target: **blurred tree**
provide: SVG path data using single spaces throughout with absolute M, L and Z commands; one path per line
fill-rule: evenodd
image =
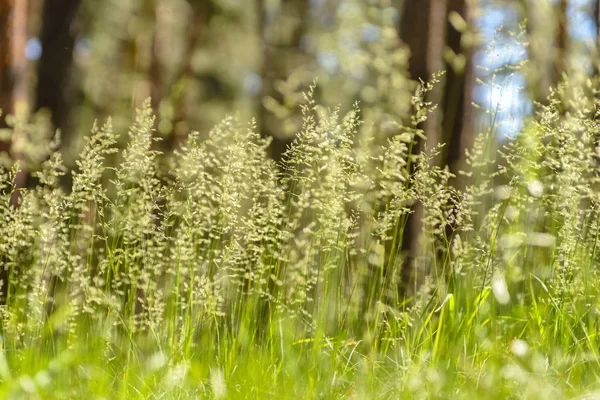
M 245 96 L 246 77 L 260 68 L 260 57 L 257 23 L 256 2 L 235 2 L 227 0 L 106 0 L 102 2 L 82 1 L 83 32 L 75 59 L 76 73 L 75 79 L 79 79 L 81 100 L 78 112 L 80 131 L 86 131 L 94 119 L 112 116 L 116 131 L 127 130 L 132 108 L 141 106 L 144 99 L 151 97 L 153 108 L 157 116 L 156 133 L 162 140 L 153 144 L 155 148 L 166 153 L 158 159 L 168 165 L 173 156 L 172 152 L 192 128 L 205 136 L 212 127 L 228 113 L 239 112 L 242 119 L 249 119 L 260 88 L 260 79 L 252 96 Z M 66 157 L 67 164 L 72 163 L 70 158 Z
M 600 69 L 600 0 L 592 0 L 591 15 L 595 30 L 596 35 L 595 40 L 595 51 L 592 51 L 592 76 L 598 76 Z M 595 98 L 599 98 L 600 94 L 597 94 Z
M 144 100 L 151 95 L 149 66 L 152 54 L 152 35 L 155 22 L 154 1 L 114 0 L 107 0 L 100 2 L 82 1 L 82 39 L 79 53 L 75 58 L 75 76 L 82 101 L 77 111 L 80 117 L 80 130 L 86 132 L 96 118 L 103 119 L 111 115 L 116 131 L 126 130 L 129 123 L 129 116 L 135 107 L 140 106 Z M 67 157 L 67 164 L 72 161 Z
M 427 81 L 435 71 L 447 70 L 443 83 L 430 92 L 426 100 L 440 105 L 438 110 L 430 114 L 428 119 L 422 126 L 427 141 L 418 139 L 415 147 L 417 154 L 426 148 L 431 149 L 438 143 L 447 143 L 438 164 L 450 166 L 451 172 L 455 172 L 464 153 L 464 148 L 469 145 L 472 127 L 470 102 L 473 86 L 472 65 L 472 47 L 473 36 L 469 31 L 469 5 L 467 0 L 405 0 L 399 27 L 399 37 L 409 48 L 411 52 L 409 71 L 412 79 Z M 406 261 L 402 273 L 402 284 L 406 287 L 417 279 L 414 263 L 418 254 L 421 239 L 423 210 L 417 203 L 407 221 L 402 246 Z
M 567 10 L 568 2 L 564 0 L 553 2 L 549 0 L 542 1 L 528 0 L 522 0 L 523 14 L 527 18 L 528 54 L 529 62 L 526 71 L 527 85 L 530 98 L 536 102 L 544 102 L 549 93 L 549 89 L 558 83 L 562 73 L 568 70 L 568 48 L 569 40 Z
M 595 30 L 596 35 L 595 39 L 596 47 L 600 47 L 600 0 L 592 0 L 591 3 L 591 16 Z
M 10 20 L 12 8 L 12 1 L 2 1 L 0 4 L 0 109 L 2 109 L 4 114 L 0 119 L 0 128 L 6 127 L 5 122 L 5 114 L 12 111 L 13 75 L 12 77 L 11 47 Z M 6 151 L 8 146 L 6 141 L 0 141 L 0 151 Z
M 440 142 L 448 144 L 440 163 L 443 165 L 448 164 L 455 173 L 456 164 L 463 154 L 464 149 L 468 143 L 471 116 L 470 109 L 472 85 L 472 54 L 473 34 L 468 30 L 471 23 L 467 0 L 405 0 L 399 31 L 400 38 L 411 50 L 409 69 L 411 79 L 427 81 L 436 72 L 446 69 L 446 77 L 443 84 L 434 89 L 429 95 L 428 100 L 440 105 L 440 110 L 432 114 L 422 127 L 427 138 L 427 147 L 431 148 Z M 418 143 L 418 152 L 423 148 L 423 143 Z
M 78 34 L 78 27 L 76 23 L 76 16 L 82 0 L 45 0 L 42 15 L 42 23 L 40 37 L 42 52 L 38 65 L 38 80 L 35 95 L 35 109 L 46 109 L 51 112 L 53 125 L 66 133 L 72 98 L 71 90 L 72 86 L 70 78 L 75 40 Z
M 554 61 L 555 69 L 554 74 L 555 78 L 553 83 L 558 83 L 561 79 L 561 75 L 567 72 L 569 65 L 568 66 L 569 56 L 569 42 L 568 19 L 567 13 L 568 9 L 568 0 L 559 0 L 557 14 L 557 24 L 558 22 L 556 43 L 557 49 L 556 56 Z
M 465 149 L 471 146 L 473 138 L 473 118 L 472 95 L 474 87 L 473 59 L 474 49 L 474 36 L 469 27 L 473 25 L 471 10 L 467 0 L 448 0 L 448 22 L 446 26 L 446 46 L 445 50 L 446 72 L 445 87 L 442 100 L 440 104 L 442 117 L 441 142 L 446 144 L 441 163 L 448 166 L 452 172 L 456 174 L 460 168 Z
M 15 113 L 18 103 L 25 103 L 27 96 L 25 77 L 26 64 L 25 53 L 25 47 L 27 35 L 27 0 L 5 0 L 0 2 L 0 108 L 3 114 L 0 118 L 0 129 L 7 128 L 5 116 L 9 113 Z M 9 270 L 1 269 L 0 274 L 0 304 L 6 304 L 6 295 L 9 279 Z M 13 147 L 14 136 L 9 138 L 0 138 L 0 152 L 16 152 Z M 26 174 L 20 170 L 15 179 L 16 187 L 23 187 L 25 182 Z M 20 160 L 23 156 L 20 151 L 16 151 L 17 154 L 10 154 L 16 160 Z M 12 204 L 17 204 L 18 197 L 15 192 L 11 199 Z
M 443 57 L 445 30 L 447 18 L 446 11 L 446 0 L 404 0 L 402 11 L 402 17 L 399 23 L 399 35 L 401 40 L 410 50 L 409 72 L 412 79 L 416 81 L 427 81 L 433 73 L 440 71 L 444 69 Z M 434 113 L 422 127 L 427 138 L 427 144 L 429 148 L 439 142 L 439 134 L 437 127 L 439 120 L 439 113 Z M 441 99 L 441 88 L 437 87 L 430 94 L 428 100 L 439 104 Z M 423 147 L 421 142 L 416 145 L 419 150 Z
M 205 46 L 210 22 L 217 12 L 217 7 L 212 0 L 192 0 L 176 2 L 167 0 L 157 0 L 155 7 L 155 21 L 152 54 L 150 69 L 151 92 L 153 108 L 158 111 L 161 118 L 159 132 L 167 135 L 162 147 L 166 150 L 176 149 L 188 132 L 187 123 L 192 106 L 187 100 L 185 88 L 191 79 L 216 82 L 216 86 L 211 91 L 213 96 L 223 95 L 226 91 L 218 77 L 213 74 L 209 77 L 197 75 L 194 70 L 193 61 L 198 47 Z M 179 40 L 182 44 L 177 51 L 172 48 L 172 40 Z M 177 33 L 176 24 L 186 26 L 185 31 Z
M 27 98 L 27 93 L 25 77 L 26 68 L 25 47 L 27 36 L 27 0 L 5 0 L 0 2 L 0 108 L 4 112 L 0 120 L 0 128 L 6 128 L 5 116 L 9 113 L 14 113 L 17 102 L 25 102 Z M 0 140 L 0 152 L 10 150 L 10 139 Z
M 314 76 L 306 71 L 310 69 L 309 57 L 305 49 L 306 43 L 302 41 L 306 39 L 310 2 L 305 0 L 286 0 L 274 1 L 260 0 L 259 4 L 261 19 L 260 25 L 263 44 L 262 94 L 261 96 L 260 123 L 262 135 L 274 138 L 271 148 L 273 158 L 279 162 L 288 144 L 293 140 L 293 136 L 301 126 L 301 117 L 297 106 L 302 100 L 301 94 L 308 82 L 307 75 Z
M 402 9 L 402 17 L 399 23 L 399 36 L 402 42 L 409 48 L 411 55 L 409 62 L 409 72 L 411 79 L 418 81 L 427 81 L 436 70 L 442 70 L 443 32 L 443 17 L 445 13 L 445 0 L 405 0 Z M 405 296 L 411 289 L 412 284 L 416 279 L 414 268 L 418 250 L 422 227 L 423 210 L 421 204 L 414 204 L 413 211 L 406 220 L 401 246 L 404 257 L 404 261 L 401 274 L 400 289 Z M 436 114 L 430 116 L 422 128 L 428 142 L 433 143 L 437 141 L 436 126 Z M 416 138 L 415 152 L 421 151 L 424 145 L 423 140 Z M 430 94 L 438 99 L 428 98 L 431 101 L 439 100 L 440 93 L 438 88 Z M 386 249 L 386 254 L 390 252 L 394 255 L 399 250 L 392 248 Z
M 596 43 L 599 48 L 600 46 L 600 0 L 594 0 L 593 3 L 593 13 L 592 17 L 595 24 L 596 32 Z
M 14 83 L 12 71 L 11 52 L 11 42 L 10 25 L 12 6 L 11 1 L 0 1 L 0 108 L 4 114 L 0 116 L 0 129 L 6 128 L 5 117 L 6 113 L 13 111 L 13 89 Z M 0 272 L 0 304 L 6 304 L 6 289 L 8 281 L 8 271 L 3 268 Z M 0 152 L 8 152 L 10 149 L 10 140 L 0 138 Z

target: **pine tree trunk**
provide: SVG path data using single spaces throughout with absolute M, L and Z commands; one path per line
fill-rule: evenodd
M 471 103 L 474 79 L 474 74 L 472 62 L 473 50 L 469 43 L 463 45 L 462 40 L 464 32 L 460 32 L 451 23 L 447 23 L 446 45 L 456 56 L 454 62 L 447 63 L 446 82 L 442 104 L 442 142 L 446 144 L 442 165 L 447 165 L 452 173 L 457 174 L 464 155 L 464 149 L 471 146 L 473 136 L 472 127 L 473 119 Z M 471 24 L 468 6 L 466 0 L 449 0 L 448 15 L 453 12 L 461 16 L 466 23 Z
M 15 112 L 19 104 L 23 104 L 27 103 L 27 86 L 25 75 L 27 64 L 25 56 L 25 49 L 27 41 L 27 15 L 28 9 L 27 0 L 13 0 L 9 25 L 10 45 L 10 65 L 9 67 L 12 93 L 10 95 L 11 98 L 10 111 Z M 24 167 L 25 162 L 21 162 L 21 169 L 15 179 L 16 186 L 20 188 L 26 186 L 27 178 L 27 172 Z M 15 138 L 13 133 L 9 146 L 12 159 L 22 161 L 24 156 L 14 145 Z M 18 196 L 15 192 L 12 199 L 13 204 L 17 204 Z
M 472 63 L 472 49 L 463 39 L 462 27 L 454 27 L 448 19 L 453 12 L 459 14 L 468 24 L 470 19 L 467 0 L 405 0 L 403 13 L 400 23 L 400 38 L 411 50 L 410 66 L 409 70 L 412 79 L 427 81 L 435 71 L 447 70 L 443 85 L 438 85 L 429 93 L 426 100 L 439 105 L 439 109 L 430 114 L 422 127 L 426 137 L 426 144 L 421 140 L 417 140 L 416 153 L 422 152 L 426 145 L 429 150 L 439 143 L 447 143 L 444 152 L 438 163 L 449 166 L 452 172 L 456 173 L 464 154 L 464 148 L 469 146 L 472 139 L 472 118 L 471 95 L 474 79 Z M 403 235 L 402 248 L 405 260 L 402 273 L 402 285 L 405 291 L 418 287 L 426 271 L 426 266 L 418 265 L 419 244 L 423 228 L 423 207 L 417 203 L 413 208 L 413 213 L 408 217 Z M 445 53 L 452 53 L 455 55 L 444 60 Z
M 3 115 L 0 119 L 0 128 L 6 128 L 5 118 L 7 114 L 14 112 L 16 103 L 26 101 L 27 91 L 24 76 L 26 67 L 25 52 L 27 33 L 27 0 L 6 0 L 0 2 L 0 107 Z M 10 151 L 10 140 L 0 141 L 0 151 Z
M 409 63 L 409 72 L 411 79 L 417 81 L 421 80 L 426 81 L 430 79 L 432 74 L 444 70 L 443 55 L 444 46 L 447 0 L 405 0 L 399 30 L 400 39 L 410 49 L 411 55 Z M 439 113 L 432 113 L 422 127 L 427 138 L 427 146 L 430 148 L 439 142 Z M 438 104 L 441 100 L 442 88 L 438 85 L 429 95 L 428 100 Z M 418 151 L 423 148 L 423 143 L 418 143 Z
M 264 137 L 273 137 L 271 148 L 272 157 L 279 162 L 288 145 L 293 139 L 293 135 L 301 126 L 301 119 L 298 104 L 289 105 L 289 113 L 285 118 L 286 124 L 277 116 L 269 106 L 269 101 L 274 100 L 285 108 L 285 98 L 277 86 L 282 82 L 287 80 L 299 67 L 307 65 L 307 56 L 301 45 L 302 39 L 305 35 L 310 2 L 305 0 L 282 0 L 276 10 L 270 9 L 266 0 L 260 0 L 260 9 L 263 46 L 263 69 L 262 73 L 263 85 L 261 96 L 260 120 L 261 132 Z
M 446 0 L 405 0 L 401 16 L 399 31 L 400 40 L 411 50 L 411 57 L 409 61 L 409 71 L 411 79 L 417 81 L 421 80 L 426 81 L 430 79 L 432 74 L 443 69 L 443 61 L 442 56 L 445 36 Z M 422 223 L 423 211 L 422 205 L 418 203 L 413 206 L 413 213 L 408 216 L 404 229 L 401 246 L 404 260 L 402 267 L 400 287 L 401 295 L 408 295 L 419 284 L 421 272 L 418 267 L 417 262 L 419 243 L 423 227 Z M 421 126 L 427 139 L 426 143 L 418 138 L 413 150 L 413 154 L 422 152 L 426 144 L 429 149 L 439 141 L 439 111 L 429 115 L 428 120 Z M 439 103 L 442 92 L 441 87 L 437 87 L 429 93 L 427 101 Z M 395 248 L 388 251 L 397 252 Z
M 40 37 L 42 48 L 42 54 L 38 64 L 38 81 L 36 91 L 36 109 L 48 109 L 51 113 L 54 127 L 66 131 L 68 123 L 68 118 L 71 105 L 71 87 L 70 80 L 74 46 L 77 33 L 77 27 L 74 21 L 82 0 L 46 0 L 43 7 L 42 22 Z
M 12 69 L 11 50 L 11 35 L 10 30 L 11 22 L 12 0 L 0 1 L 0 108 L 3 114 L 0 118 L 0 128 L 6 128 L 5 119 L 6 114 L 13 111 L 13 91 L 14 81 Z M 7 151 L 10 144 L 7 140 L 0 142 L 0 151 Z
M 167 41 L 169 37 L 160 37 L 159 7 L 156 8 L 156 27 L 153 40 L 152 56 L 149 71 L 151 86 L 151 93 L 153 109 L 158 110 L 161 102 L 167 98 L 172 97 L 174 111 L 172 132 L 162 144 L 162 150 L 168 151 L 178 148 L 184 140 L 186 132 L 177 127 L 187 122 L 189 110 L 185 100 L 185 91 L 180 91 L 175 94 L 173 89 L 183 79 L 193 78 L 193 57 L 195 51 L 205 38 L 206 29 L 215 13 L 215 7 L 212 0 L 188 0 L 189 18 L 187 24 L 187 35 L 181 39 L 185 40 L 183 58 L 174 72 L 168 77 L 164 69 L 162 60 L 159 53 L 167 46 L 172 45 Z
M 14 85 L 12 72 L 10 30 L 10 19 L 12 8 L 12 0 L 0 2 L 0 108 L 3 114 L 0 118 L 0 129 L 6 128 L 5 117 L 6 114 L 13 111 L 13 99 L 12 94 Z M 6 302 L 6 296 L 8 285 L 8 271 L 3 269 L 0 272 L 0 304 L 4 305 Z M 10 140 L 2 140 L 0 143 L 0 152 L 5 152 L 10 150 Z
M 567 11 L 568 5 L 568 0 L 560 0 L 558 11 L 558 29 L 556 43 L 557 41 L 557 52 L 555 62 L 555 77 L 554 82 L 555 84 L 559 83 L 562 78 L 562 74 L 567 72 L 568 68 L 568 44 L 569 40 Z
M 596 44 L 599 49 L 600 47 L 600 0 L 596 0 L 595 2 L 594 0 L 593 14 L 592 16 L 594 20 L 596 27 L 597 36 L 596 39 Z
M 527 70 L 527 85 L 530 98 L 536 102 L 545 103 L 550 87 L 555 87 L 561 79 L 562 73 L 568 69 L 567 57 L 568 39 L 567 0 L 560 0 L 557 5 L 547 2 L 541 2 L 533 0 L 523 0 L 525 14 L 528 18 L 527 27 L 529 61 Z

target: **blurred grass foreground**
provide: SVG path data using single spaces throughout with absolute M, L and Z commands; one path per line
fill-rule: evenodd
M 0 3 L 0 148 L 0 399 L 411 399 L 452 398 L 521 399 L 600 398 L 600 110 L 600 84 L 597 33 L 598 5 L 595 1 L 347 0 L 194 1 L 190 0 L 118 1 L 11 0 Z M 504 23 L 493 30 L 483 26 L 493 20 Z

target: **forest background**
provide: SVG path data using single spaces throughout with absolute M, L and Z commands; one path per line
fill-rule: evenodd
M 276 160 L 300 126 L 298 106 L 302 101 L 302 93 L 315 78 L 319 78 L 318 101 L 329 106 L 342 105 L 348 110 L 354 99 L 368 105 L 383 101 L 390 102 L 390 113 L 403 116 L 403 83 L 392 77 L 394 73 L 416 81 L 429 79 L 435 71 L 449 71 L 430 99 L 443 109 L 429 123 L 431 143 L 450 142 L 448 158 L 459 159 L 486 117 L 470 105 L 500 106 L 497 122 L 503 122 L 502 134 L 515 135 L 525 115 L 533 113 L 532 102 L 544 99 L 563 73 L 575 69 L 591 76 L 595 69 L 598 5 L 592 0 L 529 1 L 407 0 L 371 1 L 323 0 L 206 1 L 162 0 L 125 0 L 100 2 L 36 0 L 4 0 L 0 10 L 0 107 L 5 114 L 15 111 L 19 103 L 29 104 L 34 112 L 43 108 L 52 115 L 52 125 L 63 132 L 63 149 L 69 166 L 93 120 L 111 115 L 118 130 L 127 126 L 131 112 L 150 96 L 158 118 L 157 135 L 164 138 L 163 149 L 174 149 L 192 129 L 205 133 L 226 115 L 238 113 L 244 121 L 255 116 L 263 134 L 274 138 L 273 153 Z M 478 81 L 487 81 L 495 74 L 496 86 L 479 86 Z M 387 65 L 385 54 L 395 53 L 396 65 Z M 517 40 L 514 36 L 527 18 L 525 33 Z M 12 139 L 4 138 L 2 149 L 8 151 Z M 513 68 L 528 59 L 525 68 Z

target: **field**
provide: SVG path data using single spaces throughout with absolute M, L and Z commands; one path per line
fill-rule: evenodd
M 362 119 L 359 105 L 346 114 L 314 104 L 312 86 L 305 95 L 302 130 L 279 166 L 267 156 L 268 139 L 261 138 L 253 124 L 229 117 L 211 131 L 207 141 L 193 133 L 171 159 L 155 150 L 153 113 L 148 102 L 135 115 L 124 150 L 119 152 L 110 119 L 94 126 L 81 153 L 68 194 L 60 183 L 65 172 L 56 137 L 38 150 L 43 167 L 33 174 L 38 186 L 18 190 L 19 164 L 0 175 L 0 262 L 5 271 L 1 312 L 0 397 L 13 399 L 62 398 L 192 399 L 343 398 L 357 399 L 398 398 L 596 398 L 600 376 L 598 327 L 600 204 L 597 142 L 599 129 L 585 85 L 561 85 L 514 139 L 499 143 L 492 124 L 477 136 L 460 176 L 437 164 L 441 146 L 416 152 L 423 122 L 435 106 L 422 100 L 432 85 L 423 83 L 412 98 L 413 119 L 393 137 L 379 142 L 364 140 L 376 122 Z M 40 131 L 39 121 L 22 114 L 12 120 L 13 130 L 32 135 Z M 405 247 L 415 225 L 420 233 L 408 253 Z

